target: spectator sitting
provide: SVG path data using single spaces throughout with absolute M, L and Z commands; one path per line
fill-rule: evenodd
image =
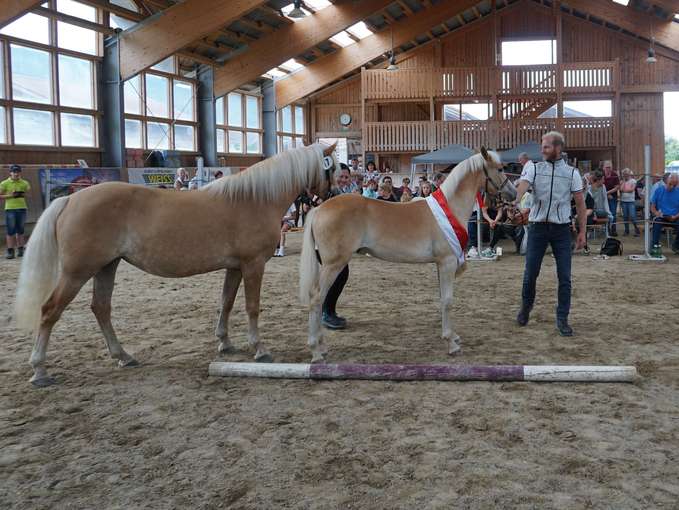
M 362 194 L 365 187 L 365 185 L 364 176 L 361 174 L 357 174 L 354 181 L 356 185 L 356 190 L 353 192 L 360 194 Z
M 665 172 L 662 178 L 663 179 L 659 179 L 652 185 L 649 200 L 652 200 L 653 197 L 658 188 L 663 187 L 665 187 L 669 178 L 672 174 L 669 172 Z M 642 197 L 645 193 L 641 193 Z M 657 179 L 655 176 L 653 177 Z
M 393 191 L 391 185 L 382 183 L 379 187 L 379 194 L 377 200 L 389 201 L 390 202 L 397 202 L 393 194 Z
M 637 182 L 633 177 L 630 168 L 625 168 L 622 172 L 622 181 L 620 184 L 620 199 L 624 223 L 624 235 L 629 236 L 629 222 L 633 224 L 635 232 L 635 237 L 639 237 L 640 233 L 636 220 L 636 212 L 635 193 Z
M 363 189 L 363 195 L 364 197 L 376 199 L 378 195 L 377 193 L 378 189 L 378 184 L 375 180 L 371 179 L 368 182 L 367 187 Z
M 426 181 L 426 180 L 421 182 L 419 191 L 418 196 L 422 198 L 425 198 L 431 195 L 432 191 L 432 187 L 430 182 Z
M 349 167 L 346 165 L 341 165 L 340 173 L 337 180 L 337 184 L 339 189 L 340 194 L 350 193 L 354 193 L 357 189 L 356 184 L 352 182 Z
M 437 190 L 445 180 L 446 176 L 446 175 L 440 172 L 434 175 L 432 187 L 432 192 Z
M 587 193 L 589 195 L 593 198 L 594 204 L 594 221 L 598 224 L 605 224 L 613 221 L 613 216 L 609 208 L 608 194 L 604 185 L 602 175 L 598 170 L 591 175 L 591 185 Z
M 174 189 L 181 191 L 189 189 L 189 178 L 188 173 L 185 168 L 178 168 L 176 173 L 176 177 L 174 185 Z
M 610 234 L 615 237 L 617 234 L 615 221 L 617 214 L 618 194 L 620 182 L 618 174 L 614 169 L 611 161 L 605 161 L 603 166 L 604 174 L 603 182 L 606 190 L 609 207 L 609 211 L 612 217 L 612 223 L 610 227 Z
M 515 213 L 507 206 L 502 205 L 498 207 L 495 219 L 490 222 L 491 233 L 490 248 L 494 254 L 495 248 L 502 237 L 510 237 L 514 242 L 517 255 L 520 251 L 524 233 L 523 227 L 512 224 Z M 501 223 L 505 216 L 511 223 Z
M 402 180 L 402 184 L 398 190 L 399 193 L 402 194 L 407 191 L 411 196 L 412 198 L 413 193 L 409 186 L 410 184 L 410 178 L 406 177 L 405 176 Z
M 387 163 L 385 163 L 383 171 L 383 173 L 390 174 L 394 173 L 393 172 L 389 164 Z
M 412 201 L 413 197 L 411 193 L 407 187 L 406 190 L 401 193 L 400 202 L 402 203 L 406 203 Z
M 390 176 L 384 176 L 382 179 L 382 184 L 389 186 L 389 187 L 394 198 L 394 201 L 399 201 L 400 199 L 400 190 L 396 189 L 393 188 L 393 184 L 392 177 Z
M 653 215 L 653 220 L 652 243 L 654 246 L 659 243 L 661 233 L 663 226 L 672 226 L 675 231 L 675 238 L 672 247 L 673 252 L 679 255 L 679 174 L 671 174 L 667 180 L 666 185 L 657 189 L 651 200 L 651 211 Z
M 353 158 L 351 161 L 351 171 L 355 173 L 361 172 L 360 171 L 359 162 L 357 158 Z
M 286 233 L 295 226 L 295 219 L 297 212 L 297 207 L 294 202 L 287 211 L 281 222 L 281 228 L 280 239 L 276 250 L 273 257 L 283 257 L 286 238 Z

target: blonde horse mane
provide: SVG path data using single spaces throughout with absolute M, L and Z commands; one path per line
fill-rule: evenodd
M 266 159 L 255 164 L 239 174 L 223 177 L 201 188 L 200 191 L 223 195 L 229 199 L 251 199 L 265 201 L 275 200 L 278 196 L 301 190 L 323 178 L 323 147 L 319 144 L 315 144 L 305 147 L 291 149 Z M 333 154 L 335 168 L 337 163 Z
M 458 188 L 461 182 L 468 173 L 475 173 L 483 170 L 485 159 L 481 153 L 477 153 L 458 164 L 444 181 L 441 187 L 444 194 L 448 195 L 448 193 Z M 499 156 L 496 152 L 488 150 L 487 152 L 499 167 L 502 164 Z

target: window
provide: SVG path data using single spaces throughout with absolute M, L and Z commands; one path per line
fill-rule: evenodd
M 126 30 L 130 28 L 135 25 L 135 22 L 111 13 L 110 12 L 109 17 L 110 27 L 114 29 L 119 28 L 123 30 Z
M 502 65 L 531 65 L 556 64 L 556 40 L 547 40 L 504 41 L 503 40 L 501 52 L 502 60 Z
M 139 12 L 139 10 L 136 4 L 131 0 L 110 0 L 111 4 L 119 6 L 134 12 Z
M 59 79 L 60 105 L 65 106 L 92 109 L 94 108 L 93 73 L 93 66 L 91 61 L 59 54 L 58 59 Z
M 57 21 L 57 30 L 58 46 L 62 48 L 86 53 L 94 55 L 98 54 L 98 35 L 95 31 L 73 25 L 62 21 Z M 65 14 L 80 18 L 87 21 L 93 22 L 97 21 L 97 9 L 72 0 L 57 0 L 57 10 Z
M 142 122 L 138 120 L 125 119 L 125 144 L 127 148 L 139 149 L 144 147 L 142 139 Z
M 141 82 L 140 76 L 136 76 L 124 82 L 124 112 L 132 114 L 141 114 L 142 95 Z
M 150 74 L 146 74 L 146 116 L 169 118 L 169 100 L 168 79 L 157 75 Z
M 194 95 L 193 86 L 191 83 L 177 80 L 174 80 L 174 89 L 173 93 L 174 107 L 174 118 L 178 120 L 194 121 L 193 100 Z
M 0 144 L 7 144 L 8 142 L 7 138 L 6 117 L 6 111 L 4 106 L 0 106 Z
M 94 117 L 88 115 L 84 115 L 67 113 L 61 113 L 60 117 L 61 127 L 61 144 L 64 146 L 87 147 L 95 147 L 94 121 Z
M 456 104 L 447 104 L 443 106 L 443 120 L 446 121 L 473 120 L 487 120 L 492 116 L 493 108 L 492 103 L 460 103 Z
M 12 83 L 12 96 L 15 100 L 46 104 L 52 104 L 50 52 L 12 44 L 11 49 Z
M 262 134 L 261 105 L 261 97 L 247 93 L 235 92 L 223 97 L 217 98 L 215 102 L 217 131 L 217 153 L 253 154 L 258 155 L 262 153 L 262 147 L 261 138 Z
M 32 13 L 28 13 L 1 29 L 0 34 L 44 44 L 49 44 L 49 19 Z
M 4 45 L 2 41 L 0 41 L 0 99 L 5 99 L 5 81 L 4 60 Z
M 564 117 L 612 117 L 612 100 L 583 100 L 581 101 L 564 101 L 563 103 Z
M 196 116 L 196 81 L 189 78 L 180 78 L 174 73 L 176 58 L 173 56 L 152 67 L 155 71 L 143 72 L 125 82 L 124 89 L 126 147 L 131 149 L 195 151 L 197 127 Z
M 302 136 L 297 135 L 305 135 L 305 116 L 303 106 L 292 105 L 284 108 L 278 111 L 278 143 L 279 151 L 283 151 L 295 147 L 301 147 L 304 145 Z
M 54 145 L 54 137 L 53 114 L 47 111 L 35 110 L 20 108 L 13 108 L 14 143 L 24 145 Z

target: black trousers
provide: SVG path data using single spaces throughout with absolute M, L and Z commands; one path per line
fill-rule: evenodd
M 347 264 L 339 274 L 329 290 L 322 307 L 323 313 L 329 315 L 336 315 L 336 305 L 349 276 L 349 267 Z

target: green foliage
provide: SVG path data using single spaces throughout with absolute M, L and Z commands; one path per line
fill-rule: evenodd
M 665 140 L 665 163 L 666 165 L 673 161 L 679 160 L 679 141 L 675 138 L 670 137 Z

